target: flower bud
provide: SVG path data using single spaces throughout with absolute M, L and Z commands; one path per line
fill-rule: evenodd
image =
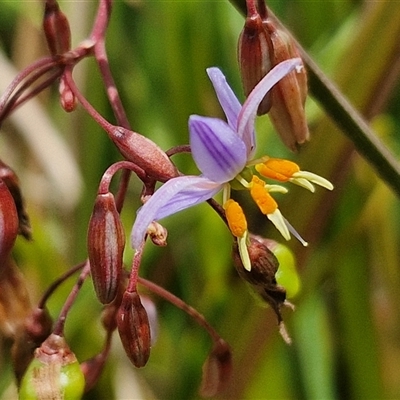
M 158 180 L 163 182 L 171 178 L 178 176 L 178 171 L 174 165 L 165 153 L 154 142 L 138 133 L 129 130 L 122 127 L 114 127 L 108 130 L 108 134 L 123 156 L 128 160 L 134 163 L 144 170 L 146 174 Z
M 25 237 L 28 241 L 32 238 L 30 222 L 29 221 L 29 217 L 25 209 L 24 201 L 21 192 L 18 178 L 14 171 L 7 165 L 0 160 L 0 179 L 4 181 L 12 196 L 17 210 L 19 225 L 18 233 Z
M 113 194 L 109 192 L 97 195 L 88 228 L 87 242 L 91 273 L 94 286 L 98 299 L 104 304 L 110 303 L 116 296 L 121 276 L 123 261 L 123 254 L 125 243 L 125 239 L 124 230 L 115 203 Z
M 14 245 L 16 237 L 18 233 L 18 227 L 19 225 L 17 209 L 13 198 L 4 181 L 0 179 L 0 273 L 3 268 Z
M 55 1 L 45 1 L 45 9 L 43 23 L 43 27 L 49 49 L 52 55 L 62 54 L 70 50 L 71 44 L 71 36 L 69 24 L 67 18 L 61 11 L 57 2 Z
M 257 12 L 253 15 L 248 15 L 245 21 L 245 25 L 239 37 L 238 50 L 238 54 L 241 77 L 245 95 L 248 96 L 253 89 L 259 82 L 271 69 L 273 65 L 271 61 L 272 43 L 270 38 L 264 28 L 262 18 Z M 271 107 L 271 92 L 268 92 L 258 107 L 258 115 L 263 115 L 267 113 Z
M 200 390 L 200 395 L 203 397 L 212 397 L 224 390 L 230 380 L 232 371 L 232 354 L 229 345 L 224 340 L 220 339 L 214 344 L 214 346 L 203 366 L 203 372 Z
M 271 120 L 282 140 L 290 149 L 295 150 L 297 144 L 301 144 L 309 139 L 309 132 L 305 112 L 305 103 L 308 91 L 306 69 L 303 67 L 291 72 L 278 82 L 271 90 L 272 98 L 272 105 L 269 114 Z M 275 27 L 272 21 L 268 19 L 264 21 L 264 27 L 270 38 L 272 43 L 272 62 L 274 66 L 288 59 L 299 57 L 299 53 L 293 40 L 289 35 Z
M 83 374 L 76 358 L 67 345 L 64 338 L 53 333 L 35 352 L 34 358 L 27 370 L 22 380 L 19 391 L 19 398 L 22 400 L 64 399 L 80 399 L 83 393 L 85 383 Z
M 117 316 L 117 325 L 122 344 L 128 357 L 137 368 L 145 366 L 148 360 L 150 353 L 151 341 L 150 326 L 147 313 L 141 302 L 139 294 L 136 292 L 131 292 L 125 291 Z
M 61 76 L 59 86 L 60 102 L 63 109 L 67 112 L 71 112 L 75 110 L 78 103 L 78 101 L 75 95 L 72 91 L 69 85 L 68 85 L 64 76 Z

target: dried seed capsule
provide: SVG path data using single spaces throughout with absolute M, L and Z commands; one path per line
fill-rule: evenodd
M 149 139 L 137 133 L 121 127 L 113 127 L 108 130 L 109 136 L 124 157 L 128 160 L 134 163 L 144 170 L 146 174 L 160 181 L 165 181 L 171 178 L 178 176 L 178 171 L 166 154 L 153 142 Z
M 67 345 L 64 338 L 60 336 L 52 334 L 35 352 L 34 359 L 29 366 L 22 380 L 19 392 L 19 398 L 25 400 L 60 399 L 80 399 L 83 393 L 85 383 L 83 374 L 76 358 Z
M 120 338 L 126 353 L 133 364 L 137 367 L 143 367 L 147 362 L 150 354 L 151 342 L 150 326 L 147 313 L 141 302 L 139 294 L 136 292 L 129 292 L 125 291 L 117 316 L 117 322 Z
M 19 220 L 15 202 L 7 186 L 4 181 L 0 179 L 0 273 L 2 268 L 6 263 L 8 257 L 14 245 L 16 237 L 18 233 Z
M 108 192 L 104 194 L 99 194 L 96 198 L 93 211 L 89 222 L 87 239 L 88 251 L 91 273 L 94 286 L 98 298 L 103 304 L 107 304 L 114 300 L 117 293 L 121 276 L 123 261 L 123 254 L 125 243 L 125 239 L 124 230 L 118 213 L 116 207 L 113 194 Z

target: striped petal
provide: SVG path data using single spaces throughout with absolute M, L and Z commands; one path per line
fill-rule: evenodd
M 220 183 L 225 183 L 233 179 L 245 167 L 247 160 L 247 152 L 245 144 L 233 129 L 225 122 L 219 119 L 192 115 L 189 119 L 190 141 L 192 151 L 192 155 L 199 169 L 206 177 L 215 182 Z

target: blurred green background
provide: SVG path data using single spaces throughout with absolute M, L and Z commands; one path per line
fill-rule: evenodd
M 284 318 L 294 342 L 289 348 L 280 338 L 272 309 L 260 307 L 232 266 L 230 233 L 206 203 L 163 220 L 169 232 L 168 248 L 156 248 L 148 243 L 140 274 L 163 286 L 200 311 L 232 347 L 234 363 L 233 382 L 219 398 L 244 399 L 400 399 L 400 203 L 310 95 L 307 105 L 312 140 L 294 155 L 284 147 L 265 116 L 257 121 L 258 154 L 292 158 L 305 169 L 329 178 L 335 185 L 334 193 L 320 189 L 314 194 L 290 186 L 290 193 L 279 199 L 282 212 L 310 244 L 306 250 L 293 240 L 286 245 L 295 253 L 303 290 L 294 300 L 296 311 L 284 310 Z M 236 54 L 237 40 L 245 19 L 229 1 L 115 1 L 107 36 L 107 48 L 112 71 L 133 129 L 151 138 L 164 149 L 188 142 L 187 120 L 190 114 L 223 116 L 204 69 L 210 66 L 220 66 L 237 95 L 243 100 Z M 56 277 L 86 257 L 86 230 L 100 177 L 108 166 L 121 158 L 104 133 L 80 107 L 73 115 L 62 112 L 55 87 L 38 97 L 42 123 L 47 123 L 48 133 L 32 122 L 33 114 L 23 112 L 2 127 L 0 157 L 18 173 L 33 226 L 34 242 L 17 241 L 14 258 L 26 276 L 33 303 Z M 372 124 L 377 133 L 399 159 L 400 151 L 400 98 L 396 76 L 399 63 L 400 7 L 396 1 L 329 0 L 311 1 L 278 0 L 267 3 L 326 73 Z M 136 371 L 124 355 L 116 333 L 108 365 L 97 387 L 85 395 L 85 399 L 195 399 L 201 379 L 201 367 L 210 349 L 211 340 L 186 314 L 154 296 L 158 309 L 159 334 L 146 368 Z M 0 16 L 0 47 L 6 64 L 18 71 L 47 52 L 41 28 L 42 4 L 38 2 L 2 2 Z M 100 308 L 89 280 L 85 285 L 66 323 L 66 339 L 81 362 L 101 350 L 103 336 L 99 320 Z M 94 60 L 83 60 L 73 73 L 79 86 L 96 109 L 111 122 L 115 122 Z M 89 34 L 98 2 L 58 2 L 70 20 L 74 46 Z M 260 235 L 282 240 L 252 204 L 243 200 L 251 229 Z M 140 184 L 133 178 L 122 214 L 128 237 L 139 202 Z M 12 376 L 6 345 L 2 344 L 0 363 L 0 398 L 10 399 Z M 71 279 L 61 286 L 48 305 L 55 318 L 75 280 Z M 189 155 L 178 155 L 173 159 L 184 173 L 198 173 Z M 2 92 L 13 77 L 0 73 Z M 132 251 L 127 247 L 125 262 L 130 266 Z M 25 118 L 29 127 L 18 125 Z

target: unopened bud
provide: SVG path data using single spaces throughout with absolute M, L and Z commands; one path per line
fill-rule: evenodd
M 87 242 L 91 273 L 94 286 L 98 299 L 104 304 L 110 303 L 116 296 L 121 276 L 123 261 L 123 254 L 125 243 L 125 239 L 124 230 L 115 203 L 113 193 L 106 193 L 97 195 L 88 228 Z
M 291 72 L 278 82 L 271 90 L 272 96 L 272 105 L 269 114 L 271 120 L 282 140 L 290 149 L 295 150 L 297 145 L 303 143 L 309 139 L 309 132 L 305 112 L 305 103 L 308 91 L 306 69 L 302 67 Z M 287 34 L 281 30 L 277 29 L 269 19 L 264 21 L 264 26 L 271 39 L 273 52 L 272 57 L 272 61 L 274 66 L 285 60 L 299 57 L 299 53 L 293 39 Z
M 30 240 L 32 236 L 31 232 L 31 228 L 30 224 L 29 217 L 25 209 L 24 201 L 21 192 L 18 178 L 14 171 L 7 165 L 4 162 L 0 161 L 0 179 L 5 183 L 9 190 L 14 200 L 15 205 L 17 210 L 19 225 L 18 233 L 25 237 L 26 239 Z
M 63 75 L 60 79 L 59 90 L 60 98 L 60 102 L 63 109 L 67 112 L 71 112 L 75 110 L 78 103 L 78 101 L 75 95 L 72 91 L 70 87 L 67 83 Z
M 35 351 L 34 358 L 23 377 L 19 391 L 19 397 L 21 400 L 64 399 L 80 399 L 83 393 L 85 383 L 83 374 L 76 358 L 69 348 L 63 337 L 53 334 Z
M 4 181 L 0 179 L 0 274 L 14 245 L 18 232 L 19 221 L 16 206 L 13 198 L 7 186 Z
M 259 82 L 273 67 L 271 59 L 272 46 L 271 39 L 264 28 L 262 19 L 258 13 L 247 16 L 244 27 L 239 37 L 238 50 L 239 65 L 244 92 L 247 97 L 253 89 Z M 258 115 L 262 115 L 267 113 L 271 107 L 271 92 L 268 92 L 258 107 Z
M 136 292 L 129 292 L 125 291 L 120 308 L 117 315 L 117 322 L 119 334 L 125 351 L 132 363 L 138 368 L 146 365 L 150 354 L 151 341 L 150 326 L 146 310 L 145 309 L 141 302 L 139 294 Z
M 178 176 L 178 171 L 166 154 L 154 142 L 140 134 L 121 127 L 114 127 L 108 130 L 108 133 L 111 139 L 125 158 L 134 163 L 144 170 L 146 174 L 158 180 L 163 182 L 174 177 Z
M 204 397 L 212 397 L 223 391 L 229 382 L 231 377 L 232 369 L 232 354 L 229 345 L 224 340 L 220 339 L 214 345 L 214 346 L 203 366 L 202 380 L 200 390 L 200 395 Z
M 70 50 L 71 42 L 71 36 L 69 24 L 67 18 L 61 11 L 57 2 L 53 0 L 53 1 L 45 1 L 45 9 L 43 23 L 43 27 L 49 49 L 52 55 L 62 54 Z

